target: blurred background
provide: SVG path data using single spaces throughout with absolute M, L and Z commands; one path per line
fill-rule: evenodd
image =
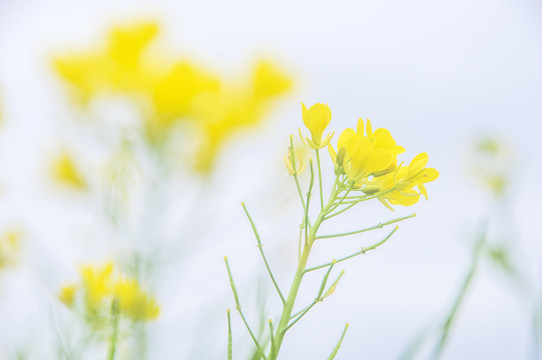
M 185 1 L 0 1 L 0 237 L 0 348 L 0 359 L 56 359 L 79 320 L 57 297 L 63 285 L 77 281 L 81 264 L 115 261 L 125 272 L 143 275 L 161 309 L 159 317 L 146 325 L 148 359 L 226 359 L 227 329 L 226 309 L 235 307 L 222 256 L 228 256 L 248 320 L 256 326 L 263 306 L 268 319 L 281 311 L 239 202 L 245 201 L 258 227 L 270 262 L 280 285 L 287 290 L 295 271 L 297 235 L 301 210 L 293 180 L 288 175 L 282 159 L 302 123 L 300 104 L 328 103 L 333 113 L 330 128 L 337 136 L 344 128 L 354 127 L 359 117 L 370 118 L 375 128 L 386 127 L 406 150 L 405 162 L 424 150 L 429 154 L 429 166 L 439 169 L 440 179 L 428 185 L 429 200 L 392 213 L 377 202 L 360 207 L 321 231 L 352 230 L 416 212 L 382 248 L 340 266 L 347 271 L 336 292 L 289 332 L 280 355 L 285 359 L 321 359 L 329 354 L 346 322 L 351 324 L 337 358 L 398 359 L 421 333 L 445 319 L 470 267 L 475 241 L 487 226 L 486 247 L 455 319 L 442 359 L 538 359 L 541 340 L 542 282 L 542 232 L 539 225 L 542 169 L 540 142 L 542 111 L 542 5 L 537 1 L 290 1 Z M 214 86 L 215 77 L 231 91 L 202 105 L 199 116 L 213 118 L 203 130 L 191 122 L 176 123 L 177 97 L 162 99 L 154 86 L 149 101 L 142 90 L 149 74 L 167 77 L 180 62 Z M 99 82 L 101 52 L 123 42 L 123 31 L 143 23 L 150 24 L 139 33 L 151 58 L 118 70 L 126 78 Z M 380 239 L 385 231 L 319 243 L 309 261 L 316 265 L 351 253 Z M 252 344 L 238 316 L 232 313 L 235 358 L 248 358 Z M 308 278 L 298 303 L 310 302 L 319 279 Z M 414 358 L 427 358 L 436 339 L 428 335 Z M 324 183 L 333 183 L 333 166 L 325 156 Z M 139 53 L 138 44 L 118 45 L 122 54 Z M 80 358 L 103 358 L 100 352 L 89 352 Z M 220 119 L 222 108 L 234 119 Z M 140 77 L 142 62 L 149 72 Z M 161 114 L 151 113 L 162 103 Z

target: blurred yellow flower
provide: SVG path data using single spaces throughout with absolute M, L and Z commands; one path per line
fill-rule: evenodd
M 58 296 L 58 297 L 66 306 L 71 307 L 73 306 L 75 300 L 75 296 L 77 291 L 77 286 L 75 285 L 65 285 L 67 286 L 63 286 Z
M 293 80 L 269 60 L 259 60 L 247 80 L 244 75 L 232 81 L 225 81 L 201 64 L 184 59 L 177 59 L 159 54 L 150 46 L 157 36 L 159 27 L 157 22 L 143 22 L 127 26 L 117 26 L 110 31 L 105 45 L 86 52 L 58 57 L 53 61 L 57 72 L 75 91 L 81 104 L 86 104 L 96 96 L 120 93 L 130 95 L 139 107 L 145 121 L 143 125 L 144 134 L 149 143 L 158 147 L 166 141 L 175 125 L 182 121 L 190 121 L 192 126 L 183 128 L 199 133 L 201 141 L 191 158 L 194 159 L 194 170 L 207 174 L 211 169 L 219 149 L 232 134 L 260 122 L 268 112 L 269 101 L 290 91 Z M 195 134 L 189 133 L 187 137 L 196 138 Z
M 14 265 L 18 262 L 18 257 L 20 249 L 20 243 L 22 236 L 22 232 L 18 229 L 11 229 L 6 231 L 0 235 L 0 270 L 10 267 Z
M 121 279 L 115 283 L 113 291 L 114 296 L 119 300 L 119 307 L 121 315 L 124 315 L 134 321 L 154 320 L 158 317 L 160 310 L 156 303 L 155 299 L 144 292 L 137 281 L 133 279 Z
M 87 310 L 91 313 L 99 312 L 103 304 L 103 300 L 111 294 L 113 282 L 113 262 L 108 262 L 101 266 L 89 265 L 83 266 L 80 271 L 81 273 L 82 287 L 84 294 L 85 305 Z
M 277 67 L 277 65 L 268 60 L 260 60 L 256 65 L 253 72 L 253 79 L 254 97 L 257 99 L 264 99 L 276 96 L 282 95 L 290 90 L 293 85 L 293 80 Z
M 155 299 L 141 288 L 138 281 L 114 272 L 113 262 L 108 262 L 102 265 L 88 265 L 81 267 L 80 272 L 81 280 L 79 284 L 70 284 L 62 287 L 58 297 L 65 305 L 76 310 L 81 310 L 85 318 L 90 324 L 99 326 L 103 325 L 100 320 L 108 317 L 111 305 L 114 299 L 118 300 L 120 315 L 132 321 L 144 321 L 156 319 L 160 311 Z M 78 304 L 77 299 L 81 299 L 83 304 Z M 82 305 L 82 310 L 78 306 Z M 77 294 L 81 294 L 80 298 Z
M 77 166 L 71 154 L 67 151 L 63 151 L 53 160 L 52 169 L 52 175 L 54 179 L 58 184 L 69 187 L 79 190 L 83 190 L 87 188 L 87 183 L 84 178 L 81 172 Z
M 326 104 L 317 103 L 313 105 L 308 109 L 303 103 L 301 103 L 302 109 L 302 118 L 305 125 L 310 131 L 312 139 L 306 138 L 304 139 L 300 131 L 301 139 L 313 149 L 319 149 L 327 146 L 332 138 L 333 133 L 329 134 L 322 142 L 322 136 L 325 129 L 329 124 L 331 119 L 331 111 L 328 105 Z
M 87 52 L 65 55 L 54 59 L 53 64 L 58 73 L 66 82 L 70 84 L 75 93 L 77 100 L 84 104 L 88 103 L 94 96 L 109 92 L 122 92 L 140 90 L 147 87 L 152 81 L 154 75 L 151 67 L 144 63 L 143 58 L 149 45 L 158 33 L 158 24 L 154 22 L 142 22 L 126 26 L 116 27 L 112 29 L 104 46 Z

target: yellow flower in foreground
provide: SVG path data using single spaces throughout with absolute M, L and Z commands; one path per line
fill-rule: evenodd
M 76 165 L 74 160 L 71 155 L 67 151 L 63 151 L 54 161 L 52 168 L 52 174 L 55 181 L 62 185 L 70 187 L 75 189 L 82 190 L 86 188 L 87 184 L 82 174 Z
M 407 167 L 399 167 L 393 172 L 379 177 L 375 177 L 369 185 L 378 188 L 380 192 L 384 192 L 384 194 L 378 197 L 382 204 L 392 210 L 391 205 L 398 205 L 409 206 L 418 202 L 421 193 L 427 199 L 427 192 L 424 184 L 436 180 L 440 174 L 436 169 L 424 167 L 428 161 L 428 155 L 424 152 L 415 157 Z M 418 191 L 414 190 L 414 186 L 418 188 Z M 394 190 L 387 192 L 392 189 Z
M 337 154 L 331 146 L 330 153 L 335 164 L 340 166 L 351 182 L 354 188 L 358 188 L 365 184 L 369 176 L 378 176 L 390 172 L 396 167 L 397 159 L 397 155 L 404 152 L 404 148 L 397 145 L 391 134 L 387 129 L 382 128 L 376 129 L 373 133 L 370 121 L 368 120 L 365 129 L 363 119 L 358 120 L 357 132 L 350 128 L 343 131 L 338 140 L 337 146 L 340 153 Z
M 137 280 L 115 273 L 112 261 L 101 265 L 87 265 L 82 267 L 80 271 L 81 280 L 79 284 L 70 284 L 63 287 L 57 297 L 68 307 L 82 312 L 86 321 L 99 328 L 104 324 L 103 319 L 107 319 L 110 315 L 111 305 L 116 298 L 118 302 L 120 315 L 132 321 L 144 321 L 156 319 L 160 311 L 155 299 L 141 288 Z
M 314 149 L 319 149 L 327 146 L 332 138 L 333 133 L 327 135 L 325 139 L 322 142 L 322 136 L 325 129 L 329 124 L 331 119 L 331 111 L 328 105 L 326 104 L 317 103 L 313 105 L 308 109 L 303 103 L 301 103 L 302 109 L 302 116 L 305 126 L 310 130 L 312 139 L 306 138 L 304 140 L 300 130 L 300 135 L 303 142 L 307 142 L 308 146 Z

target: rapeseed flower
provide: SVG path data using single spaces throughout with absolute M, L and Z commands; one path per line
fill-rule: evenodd
M 198 147 L 188 157 L 193 159 L 194 170 L 204 174 L 208 174 L 221 147 L 231 135 L 261 122 L 269 110 L 269 102 L 289 91 L 292 86 L 292 79 L 271 61 L 263 59 L 257 62 L 248 77 L 242 76 L 232 81 L 226 81 L 202 64 L 188 59 L 179 59 L 157 53 L 152 46 L 160 29 L 157 22 L 143 22 L 127 26 L 118 26 L 111 30 L 104 44 L 86 52 L 59 57 L 54 62 L 58 74 L 68 83 L 78 96 L 79 102 L 84 105 L 93 99 L 104 95 L 119 94 L 129 95 L 141 112 L 144 122 L 142 127 L 145 139 L 153 146 L 158 147 L 167 142 L 177 125 L 189 123 L 183 130 L 189 132 L 188 137 L 199 139 Z
M 22 236 L 22 232 L 17 229 L 11 229 L 6 231 L 0 235 L 0 270 L 5 269 L 14 265 L 18 262 L 18 258 L 20 250 L 20 243 Z
M 101 327 L 105 323 L 101 321 L 109 316 L 111 304 L 115 299 L 118 303 L 120 315 L 132 321 L 144 321 L 156 319 L 160 310 L 154 297 L 144 291 L 136 279 L 126 277 L 119 273 L 115 273 L 113 263 L 109 262 L 102 265 L 86 265 L 80 268 L 81 281 L 77 284 L 69 284 L 63 287 L 57 297 L 68 307 L 82 312 L 86 321 L 93 326 Z
M 331 111 L 328 105 L 326 104 L 317 103 L 313 105 L 308 109 L 303 103 L 301 103 L 302 109 L 302 118 L 305 125 L 311 133 L 311 139 L 307 138 L 304 139 L 300 132 L 301 140 L 313 149 L 318 149 L 326 147 L 329 143 L 333 135 L 333 133 L 327 135 L 325 139 L 322 141 L 323 132 L 329 124 L 331 119 Z
M 329 147 L 330 153 L 336 166 L 339 165 L 341 169 L 347 176 L 353 188 L 359 188 L 366 183 L 366 179 L 370 176 L 379 176 L 391 171 L 395 168 L 397 161 L 397 155 L 405 151 L 402 146 L 398 146 L 388 130 L 383 128 L 376 129 L 373 133 L 371 123 L 368 119 L 366 128 L 363 119 L 358 119 L 357 131 L 350 128 L 344 130 L 339 137 L 337 144 L 338 153 L 331 147 Z
M 66 151 L 62 151 L 54 160 L 52 166 L 52 175 L 54 179 L 58 184 L 79 190 L 83 190 L 87 188 L 87 183 L 82 173 L 76 164 L 75 161 L 70 153 Z
M 368 184 L 377 188 L 383 195 L 377 196 L 381 203 L 393 211 L 392 205 L 410 206 L 418 202 L 421 194 L 427 199 L 428 197 L 424 184 L 436 180 L 440 174 L 436 169 L 424 167 L 428 161 L 428 155 L 425 153 L 421 153 L 414 158 L 409 165 L 405 167 L 401 166 L 391 173 L 375 178 Z M 418 191 L 413 189 L 417 187 Z
M 155 299 L 143 291 L 136 280 L 124 278 L 117 281 L 114 286 L 113 291 L 114 296 L 117 298 L 121 315 L 124 315 L 134 321 L 139 321 L 152 320 L 158 317 L 160 310 L 156 303 Z

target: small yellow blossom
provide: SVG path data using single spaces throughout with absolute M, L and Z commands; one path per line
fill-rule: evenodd
M 382 204 L 392 210 L 391 205 L 396 205 L 409 206 L 418 202 L 421 193 L 427 199 L 427 192 L 424 184 L 436 180 L 440 174 L 436 169 L 424 167 L 428 161 L 428 155 L 424 152 L 415 157 L 407 167 L 399 166 L 394 172 L 378 177 L 374 177 L 370 185 L 378 188 L 380 192 L 384 192 L 384 194 L 378 197 Z M 414 190 L 414 187 L 418 187 L 418 191 Z
M 322 136 L 325 129 L 329 124 L 331 119 L 331 111 L 328 105 L 326 104 L 317 103 L 313 105 L 308 109 L 303 103 L 301 103 L 302 109 L 302 118 L 305 125 L 311 132 L 311 139 L 307 138 L 304 139 L 300 132 L 301 140 L 314 149 L 319 149 L 327 146 L 332 138 L 333 133 L 327 135 L 325 139 L 322 142 Z
M 302 154 L 296 153 L 295 170 L 292 164 L 292 162 L 291 149 L 288 153 L 288 155 L 284 156 L 284 161 L 288 171 L 289 175 L 299 175 L 304 171 L 306 163 L 301 155 Z
M 81 172 L 78 168 L 75 162 L 70 153 L 63 151 L 54 161 L 52 168 L 52 174 L 55 181 L 62 185 L 70 187 L 74 189 L 83 190 L 87 188 L 87 184 Z
M 376 129 L 373 133 L 371 123 L 368 119 L 366 128 L 363 119 L 358 119 L 357 131 L 350 128 L 343 131 L 338 140 L 337 145 L 339 151 L 337 154 L 332 147 L 329 148 L 330 154 L 335 164 L 342 166 L 343 171 L 348 177 L 355 189 L 361 187 L 369 176 L 378 176 L 391 172 L 395 168 L 397 161 L 397 155 L 404 152 L 404 148 L 397 145 L 390 132 L 386 129 L 381 128 Z

